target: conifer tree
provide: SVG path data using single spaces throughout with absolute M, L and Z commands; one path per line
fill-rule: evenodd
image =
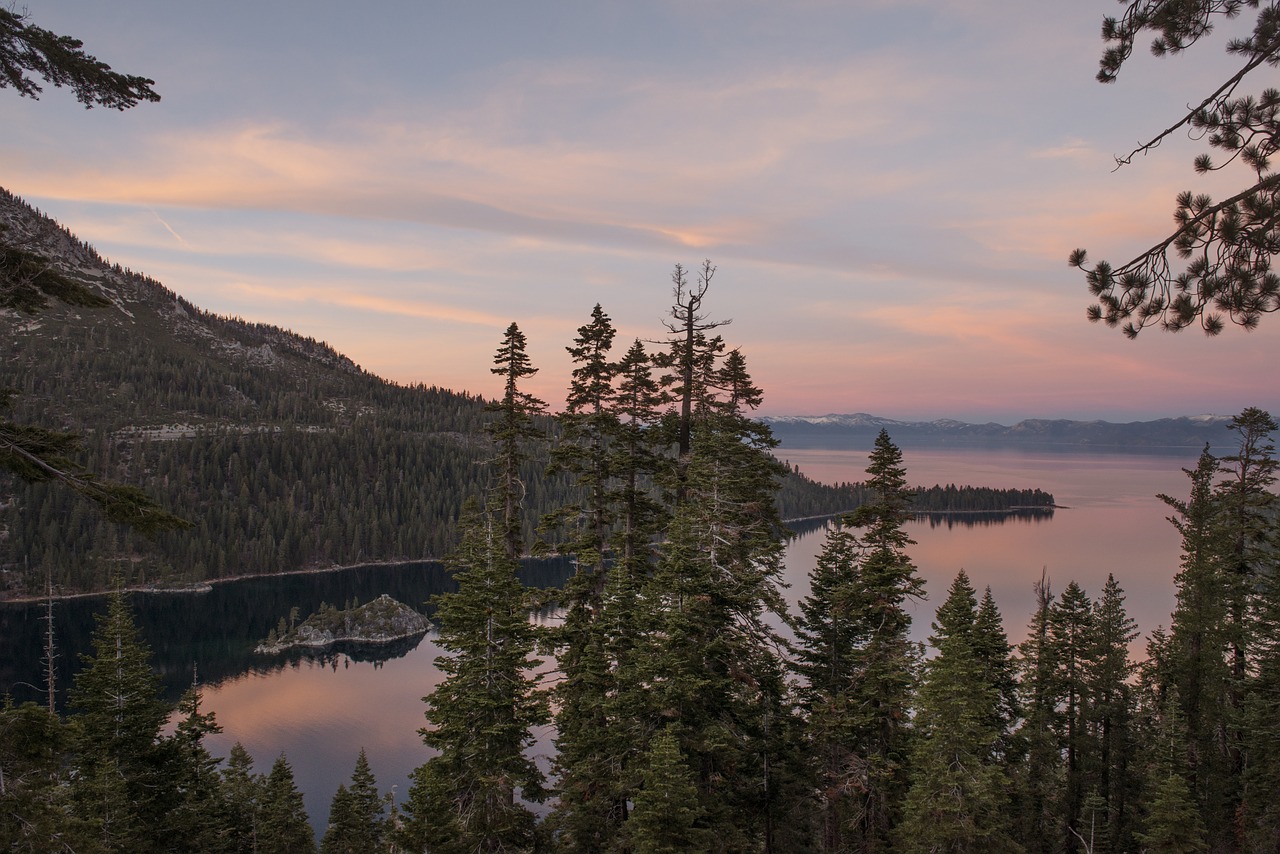
M 669 724 L 676 724 L 681 748 L 695 770 L 699 793 L 708 824 L 730 849 L 770 835 L 781 806 L 775 770 L 782 765 L 779 721 L 790 715 L 779 655 L 780 643 L 764 614 L 785 612 L 779 590 L 783 531 L 774 500 L 781 466 L 766 451 L 774 444 L 766 429 L 745 415 L 758 401 L 758 393 L 718 398 L 709 382 L 701 385 L 706 394 L 695 410 L 688 453 L 684 456 L 682 487 L 673 491 L 677 503 L 655 568 L 628 591 L 629 579 L 622 579 L 617 591 L 636 604 L 636 649 L 620 648 L 618 713 L 639 720 L 629 756 L 644 751 L 652 735 Z M 751 387 L 744 361 L 739 361 L 739 388 Z
M 832 528 L 812 580 L 812 594 L 801 602 L 798 624 L 800 673 L 812 681 L 802 696 L 809 715 L 809 739 L 815 750 L 822 795 L 823 851 L 879 851 L 888 849 L 907 786 L 905 770 L 910 702 L 915 684 L 918 649 L 909 639 L 910 621 L 906 599 L 923 595 L 923 585 L 905 548 L 913 543 L 902 527 L 909 517 L 910 497 L 900 452 L 883 429 L 877 437 L 867 471 L 871 499 L 841 521 L 851 529 Z
M 508 558 L 515 560 L 524 555 L 522 524 L 523 503 L 527 489 L 521 477 L 521 465 L 529 456 L 528 443 L 540 435 L 532 418 L 545 410 L 545 403 L 520 388 L 520 381 L 537 373 L 526 353 L 526 338 L 514 321 L 506 331 L 494 359 L 495 366 L 490 372 L 503 378 L 503 393 L 501 398 L 486 408 L 497 416 L 486 428 L 496 447 L 496 454 L 491 471 L 492 484 L 487 504 L 501 523 L 501 542 Z
M 1085 676 L 1094 652 L 1093 613 L 1092 604 L 1083 590 L 1075 581 L 1070 581 L 1050 613 L 1049 637 L 1054 647 L 1055 684 L 1058 701 L 1061 705 L 1059 739 L 1064 755 L 1064 786 L 1062 808 L 1064 847 L 1069 851 L 1076 850 L 1078 827 L 1088 789 L 1087 759 L 1090 753 L 1089 732 L 1086 716 L 1089 697 Z
M 1267 413 L 1248 409 L 1237 420 L 1242 431 L 1241 452 L 1237 461 L 1237 485 L 1248 475 L 1253 480 L 1239 502 L 1231 502 L 1241 524 L 1236 528 L 1245 536 L 1241 552 L 1250 569 L 1250 674 L 1246 681 L 1242 723 L 1242 737 L 1248 758 L 1241 778 L 1242 790 L 1240 817 L 1243 844 L 1258 850 L 1270 850 L 1280 838 L 1280 805 L 1274 795 L 1280 788 L 1280 587 L 1280 499 L 1273 490 L 1276 468 L 1269 433 L 1277 428 Z
M 625 837 L 633 854 L 680 854 L 684 852 L 716 850 L 714 837 L 706 827 L 701 826 L 705 813 L 701 806 L 694 777 L 672 728 L 668 727 L 654 737 L 645 758 L 641 787 L 635 796 L 635 807 L 625 825 Z
M 517 576 L 518 562 L 524 551 L 522 542 L 524 485 L 519 475 L 531 440 L 538 435 L 532 419 L 545 405 L 520 388 L 520 381 L 537 372 L 527 359 L 524 334 L 512 322 L 499 347 L 492 372 L 504 378 L 504 395 L 488 408 L 498 416 L 488 429 L 497 449 L 485 508 L 470 500 L 459 523 L 461 541 L 448 562 L 459 589 L 436 598 L 440 647 L 446 652 L 436 660 L 446 677 L 426 699 L 428 726 L 421 731 L 425 744 L 440 752 L 415 771 L 399 839 L 410 850 L 514 851 L 531 849 L 535 838 L 535 816 L 518 800 L 540 801 L 544 798 L 542 773 L 523 752 L 534 741 L 529 729 L 549 720 L 548 701 L 531 672 L 541 663 L 531 657 L 538 636 L 529 619 L 530 603 Z
M 199 854 L 224 850 L 229 846 L 230 828 L 225 824 L 226 810 L 222 779 L 217 770 L 220 760 L 212 756 L 203 743 L 205 736 L 222 732 L 213 713 L 200 711 L 201 694 L 197 685 L 192 685 L 181 698 L 176 711 L 181 716 L 173 734 L 161 743 L 169 765 L 168 776 L 178 795 L 165 823 L 169 850 L 195 852 Z
M 1108 845 L 1113 852 L 1131 847 L 1131 836 L 1139 794 L 1134 755 L 1137 750 L 1133 719 L 1134 699 L 1131 685 L 1133 670 L 1128 653 L 1129 646 L 1138 634 L 1136 623 L 1124 608 L 1125 594 L 1113 575 L 1109 574 L 1101 595 L 1093 609 L 1094 650 L 1086 667 L 1085 679 L 1089 699 L 1087 713 L 1093 753 L 1087 765 L 1086 787 L 1091 788 L 1100 802 L 1101 819 L 1105 822 Z
M 0 850 L 26 854 L 39 854 L 59 847 L 75 850 L 91 848 L 93 839 L 68 802 L 63 770 L 70 753 L 70 735 L 68 726 L 56 715 L 34 703 L 14 704 L 7 695 L 0 704 Z
M 1136 836 L 1137 841 L 1149 851 L 1168 852 L 1172 854 L 1195 854 L 1209 850 L 1207 829 L 1185 776 L 1186 770 L 1183 760 L 1186 731 L 1179 712 L 1175 688 L 1165 699 L 1163 706 L 1156 712 L 1145 784 L 1146 815 Z
M 597 303 L 590 323 L 579 328 L 574 344 L 567 349 L 575 364 L 564 410 L 558 418 L 561 428 L 560 444 L 553 450 L 549 473 L 565 471 L 574 476 L 584 500 L 562 508 L 543 522 L 569 528 L 569 536 L 557 549 L 574 557 L 576 569 L 564 592 L 565 620 L 555 637 L 562 679 L 556 690 L 558 705 L 555 767 L 560 798 L 552 824 L 569 850 L 601 850 L 620 822 L 616 763 L 611 755 L 606 701 L 611 690 L 611 668 L 601 624 L 607 565 L 606 558 L 615 518 L 616 493 L 611 465 L 620 423 L 613 407 L 615 392 L 612 381 L 618 367 L 608 360 L 615 332 L 610 320 Z
M 258 851 L 258 829 L 260 818 L 262 791 L 264 781 L 261 775 L 253 773 L 253 760 L 241 743 L 237 741 L 230 750 L 226 763 L 221 772 L 222 782 L 224 826 L 228 829 L 226 849 L 231 854 L 253 854 Z
M 1015 789 L 1016 837 L 1023 841 L 1029 851 L 1045 854 L 1055 851 L 1062 840 L 1057 800 L 1062 786 L 1062 765 L 1058 734 L 1058 702 L 1056 649 L 1050 634 L 1054 599 L 1048 578 L 1043 576 L 1034 586 L 1037 603 L 1025 639 L 1019 646 L 1020 703 L 1024 717 L 1018 730 L 1018 740 L 1025 748 L 1025 758 L 1015 766 Z
M 988 585 L 985 589 L 975 617 L 973 645 L 974 653 L 982 668 L 984 682 L 995 691 L 996 702 L 991 711 L 991 725 L 998 734 L 997 756 L 1007 762 L 1013 762 L 1022 749 L 1013 735 L 1013 728 L 1020 716 L 1016 667 L 1000 611 Z
M 1280 500 L 1271 490 L 1280 462 L 1275 459 L 1270 434 L 1278 428 L 1270 414 L 1258 408 L 1248 408 L 1232 419 L 1229 426 L 1238 436 L 1238 453 L 1221 458 L 1218 471 L 1225 476 L 1213 490 L 1221 522 L 1225 582 L 1227 586 L 1226 628 L 1229 660 L 1228 704 L 1231 719 L 1226 736 L 1232 779 L 1241 780 L 1247 764 L 1244 725 L 1245 703 L 1256 637 L 1253 602 L 1261 576 L 1275 574 L 1280 545 L 1280 528 L 1276 521 L 1280 513 Z M 1239 807 L 1239 793 L 1232 800 L 1233 814 Z
M 800 695 L 807 715 L 808 741 L 817 776 L 823 852 L 842 851 L 845 827 L 859 810 L 854 794 L 859 788 L 862 765 L 857 753 L 859 739 L 855 719 L 856 662 L 862 635 L 858 617 L 865 609 L 866 590 L 859 583 L 858 572 L 862 549 L 855 536 L 837 519 L 829 527 L 823 547 L 810 578 L 810 594 L 800 600 L 795 625 L 798 642 L 795 668 L 805 681 Z
M 1260 579 L 1260 587 L 1255 605 L 1254 624 L 1257 628 L 1255 644 L 1256 673 L 1250 681 L 1244 719 L 1249 749 L 1249 762 L 1243 779 L 1244 793 L 1241 818 L 1246 843 L 1255 850 L 1267 850 L 1267 846 L 1280 839 L 1280 804 L 1274 794 L 1280 791 L 1280 573 L 1272 573 Z
M 638 338 L 616 366 L 617 392 L 615 401 L 618 433 L 610 466 L 618 481 L 617 530 L 612 542 L 617 564 L 637 577 L 642 567 L 647 569 L 653 557 L 652 542 L 661 524 L 662 509 L 650 494 L 651 482 L 661 463 L 653 433 L 659 418 L 660 390 L 651 373 L 652 362 Z
M 301 793 L 296 786 L 292 769 L 285 756 L 281 754 L 274 762 L 271 770 L 262 783 L 257 841 L 257 851 L 279 854 L 312 854 L 316 851 L 313 831 L 310 825 Z
M 552 452 L 549 474 L 565 471 L 574 477 L 584 500 L 560 509 L 550 522 L 569 527 L 569 540 L 558 545 L 561 551 L 576 556 L 580 574 L 587 579 L 593 579 L 591 608 L 596 610 L 603 585 L 605 555 L 614 518 L 611 461 L 611 452 L 619 421 L 613 407 L 616 394 L 612 381 L 618 368 L 609 358 L 615 331 L 608 315 L 596 303 L 590 323 L 580 327 L 573 345 L 566 348 L 574 363 L 564 411 L 557 418 L 561 431 L 560 441 Z
M 462 541 L 448 561 L 459 588 L 437 598 L 438 645 L 445 651 L 436 661 L 446 677 L 426 700 L 428 726 L 421 731 L 425 744 L 440 752 L 417 770 L 405 808 L 406 820 L 400 843 L 412 850 L 519 851 L 533 847 L 535 816 L 517 799 L 542 800 L 542 774 L 523 751 L 534 741 L 529 728 L 547 722 L 547 701 L 530 672 L 540 663 L 531 657 L 537 639 L 524 591 L 516 575 L 516 561 L 507 554 L 501 519 L 481 512 L 474 501 L 468 503 L 460 524 Z
M 909 639 L 911 620 L 905 600 L 923 596 L 923 585 L 905 548 L 913 543 L 903 527 L 909 517 L 910 499 L 901 452 L 882 428 L 871 454 L 865 485 L 873 491 L 874 499 L 858 507 L 850 517 L 851 525 L 861 531 L 860 540 L 866 551 L 860 566 L 860 579 L 866 591 L 865 605 L 860 615 L 862 640 L 855 665 L 859 687 L 853 703 L 860 713 L 860 752 L 867 765 L 867 790 L 865 809 L 858 830 L 858 849 L 870 851 L 884 850 L 897 820 L 907 785 L 903 767 L 906 757 L 908 711 L 914 686 L 918 650 Z
M 351 787 L 341 783 L 332 800 L 328 825 L 320 846 L 321 854 L 378 854 L 383 850 L 384 822 L 383 818 L 384 804 L 377 790 L 375 779 L 369 767 L 366 754 L 362 747 L 351 778 Z
M 1182 536 L 1182 567 L 1175 577 L 1177 600 L 1169 635 L 1160 692 L 1177 698 L 1179 717 L 1186 729 L 1186 747 L 1192 793 L 1211 831 L 1221 835 L 1230 822 L 1237 781 L 1231 770 L 1227 735 L 1236 724 L 1229 700 L 1232 676 L 1225 650 L 1229 647 L 1228 615 L 1234 583 L 1226 569 L 1227 552 L 1219 503 L 1213 493 L 1213 480 L 1218 463 L 1206 446 L 1193 470 L 1184 469 L 1191 482 L 1189 499 L 1183 501 L 1162 495 L 1161 499 L 1176 511 L 1170 520 Z
M 106 847 L 143 852 L 164 850 L 164 832 L 158 825 L 168 815 L 174 793 L 172 780 L 166 778 L 159 735 L 170 709 L 160 698 L 160 682 L 150 665 L 150 651 L 138 635 L 125 594 L 117 590 L 109 599 L 106 615 L 99 615 L 93 638 L 93 654 L 86 658 L 83 669 L 76 675 L 70 698 L 77 756 L 77 772 L 71 789 L 78 813 L 90 824 L 97 839 Z
M 662 377 L 662 386 L 673 407 L 667 419 L 675 456 L 668 486 L 677 504 L 683 501 L 688 474 L 687 469 L 693 449 L 694 423 L 700 412 L 706 410 L 714 393 L 712 380 L 716 372 L 716 361 L 725 344 L 719 336 L 708 338 L 707 333 L 732 321 L 708 321 L 702 306 L 717 268 L 706 259 L 698 272 L 696 283 L 690 282 L 682 265 L 677 263 L 672 274 L 673 300 L 669 319 L 663 322 L 671 336 L 668 352 L 656 354 L 654 361 L 657 366 L 672 371 Z
M 977 652 L 977 598 L 966 574 L 961 570 L 952 584 L 947 600 L 939 607 L 930 642 L 939 653 L 926 664 L 915 715 L 915 734 L 911 753 L 913 779 L 905 801 L 904 818 L 898 829 L 898 850 L 921 852 L 992 851 L 1021 851 L 1009 835 L 1004 772 L 996 760 L 1000 734 L 997 724 L 1000 696 Z

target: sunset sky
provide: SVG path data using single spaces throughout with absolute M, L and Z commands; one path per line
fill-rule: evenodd
M 1102 0 L 863 0 L 859 2 L 380 2 L 32 2 L 28 6 L 34 24 L 84 39 L 88 50 L 120 71 L 152 77 L 164 100 L 125 112 L 83 109 L 70 93 L 49 88 L 38 102 L 0 91 L 0 184 L 56 218 L 110 259 L 150 275 L 207 310 L 280 325 L 330 343 L 367 369 L 390 379 L 496 394 L 490 359 L 506 325 L 518 321 L 540 372 L 529 389 L 558 404 L 570 368 L 563 349 L 598 301 L 615 320 L 623 340 L 660 337 L 674 263 L 718 265 L 707 306 L 765 391 L 764 414 L 872 413 L 893 418 L 1013 421 L 1030 417 L 1135 419 L 1280 407 L 1280 316 L 1266 316 L 1259 331 L 1144 333 L 1135 341 L 1086 320 L 1083 276 L 1065 263 L 1074 248 L 1121 263 L 1167 235 L 1175 192 L 1235 190 L 1248 176 L 1195 177 L 1190 162 L 1203 146 L 1179 136 L 1117 173 L 1113 159 L 1170 125 L 1233 70 L 1222 31 L 1184 56 L 1156 60 L 1141 49 L 1111 87 L 1095 83 L 1101 17 L 1124 8 Z

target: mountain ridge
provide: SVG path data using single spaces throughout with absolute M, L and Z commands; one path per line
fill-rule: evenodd
M 899 446 L 1054 447 L 1064 449 L 1180 452 L 1186 450 L 1198 451 L 1207 445 L 1223 448 L 1231 448 L 1231 437 L 1227 428 L 1232 416 L 1204 414 L 1156 419 L 1147 421 L 1113 422 L 1101 420 L 1044 419 L 1030 418 L 1008 425 L 991 422 L 977 424 L 951 419 L 924 421 L 897 420 L 863 413 L 833 414 L 817 416 L 789 415 L 760 417 L 781 441 L 783 448 L 828 447 L 862 447 L 882 429 L 887 429 Z
M 405 386 L 377 377 L 327 344 L 282 328 L 204 311 L 156 280 L 105 260 L 93 247 L 7 190 L 0 191 L 0 256 L 14 248 L 43 257 L 41 264 L 105 304 L 97 308 L 54 301 L 34 314 L 0 310 L 0 388 L 15 389 L 3 419 L 82 436 L 82 464 L 97 476 L 142 488 L 167 510 L 194 523 L 190 531 L 161 533 L 151 542 L 129 529 L 106 522 L 90 503 L 51 482 L 16 485 L 12 475 L 0 469 L 0 597 L 35 593 L 50 580 L 62 594 L 126 587 L 186 585 L 250 575 L 440 558 L 453 547 L 458 512 L 467 498 L 484 492 L 491 451 L 483 396 L 431 386 Z M 814 483 L 793 470 L 783 481 L 777 502 L 786 518 L 827 515 L 853 508 L 857 490 Z M 547 475 L 545 459 L 530 459 L 519 474 L 527 487 L 526 542 L 535 542 L 534 526 L 543 514 L 577 499 L 567 474 Z M 556 429 L 550 418 L 538 422 L 548 436 Z M 0 287 L 22 287 L 6 277 Z

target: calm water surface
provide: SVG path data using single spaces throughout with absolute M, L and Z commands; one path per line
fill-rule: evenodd
M 330 800 L 339 783 L 347 781 L 362 746 L 383 792 L 395 787 L 397 801 L 404 799 L 409 773 L 429 756 L 417 733 L 424 723 L 421 698 L 440 680 L 433 636 L 392 649 L 384 661 L 353 650 L 255 660 L 251 646 L 295 603 L 306 613 L 321 602 L 342 603 L 351 596 L 366 602 L 384 591 L 416 606 L 448 584 L 440 564 L 426 563 L 218 585 L 211 594 L 134 596 L 133 604 L 172 696 L 191 680 L 192 665 L 198 667 L 206 710 L 213 710 L 225 732 L 207 741 L 214 754 L 224 756 L 236 741 L 243 743 L 264 773 L 278 754 L 286 752 L 317 830 L 323 831 Z M 991 586 L 1012 640 L 1020 640 L 1034 604 L 1032 585 L 1045 571 L 1058 592 L 1073 578 L 1093 597 L 1113 572 L 1128 594 L 1128 607 L 1144 633 L 1169 620 L 1180 544 L 1156 493 L 1185 497 L 1188 483 L 1180 468 L 1194 464 L 1194 456 L 905 450 L 904 457 L 910 483 L 1045 488 L 1063 506 L 1049 520 L 982 525 L 911 523 L 912 556 L 927 585 L 929 600 L 915 605 L 916 639 L 926 639 L 933 612 L 958 569 L 965 568 L 976 587 Z M 12 692 L 18 700 L 37 698 L 39 643 L 36 609 L 0 607 L 0 694 Z M 862 480 L 867 462 L 867 451 L 786 450 L 780 454 L 815 479 L 831 482 Z M 64 670 L 85 645 L 100 599 L 58 605 Z M 788 548 L 786 569 L 792 603 L 807 592 L 807 576 L 823 543 L 819 528 L 795 539 Z M 564 579 L 565 566 L 543 564 L 525 570 L 528 583 L 555 584 Z M 535 750 L 545 764 L 550 750 L 550 732 L 543 732 Z

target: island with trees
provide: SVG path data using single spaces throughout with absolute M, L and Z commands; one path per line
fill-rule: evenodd
M 352 603 L 340 610 L 326 603 L 300 623 L 296 623 L 296 607 L 287 622 L 282 616 L 279 623 L 255 649 L 258 654 L 273 655 L 295 647 L 324 648 L 340 643 L 367 644 L 382 644 L 423 635 L 431 629 L 430 621 L 411 607 L 383 593 L 376 599 L 366 604 Z

